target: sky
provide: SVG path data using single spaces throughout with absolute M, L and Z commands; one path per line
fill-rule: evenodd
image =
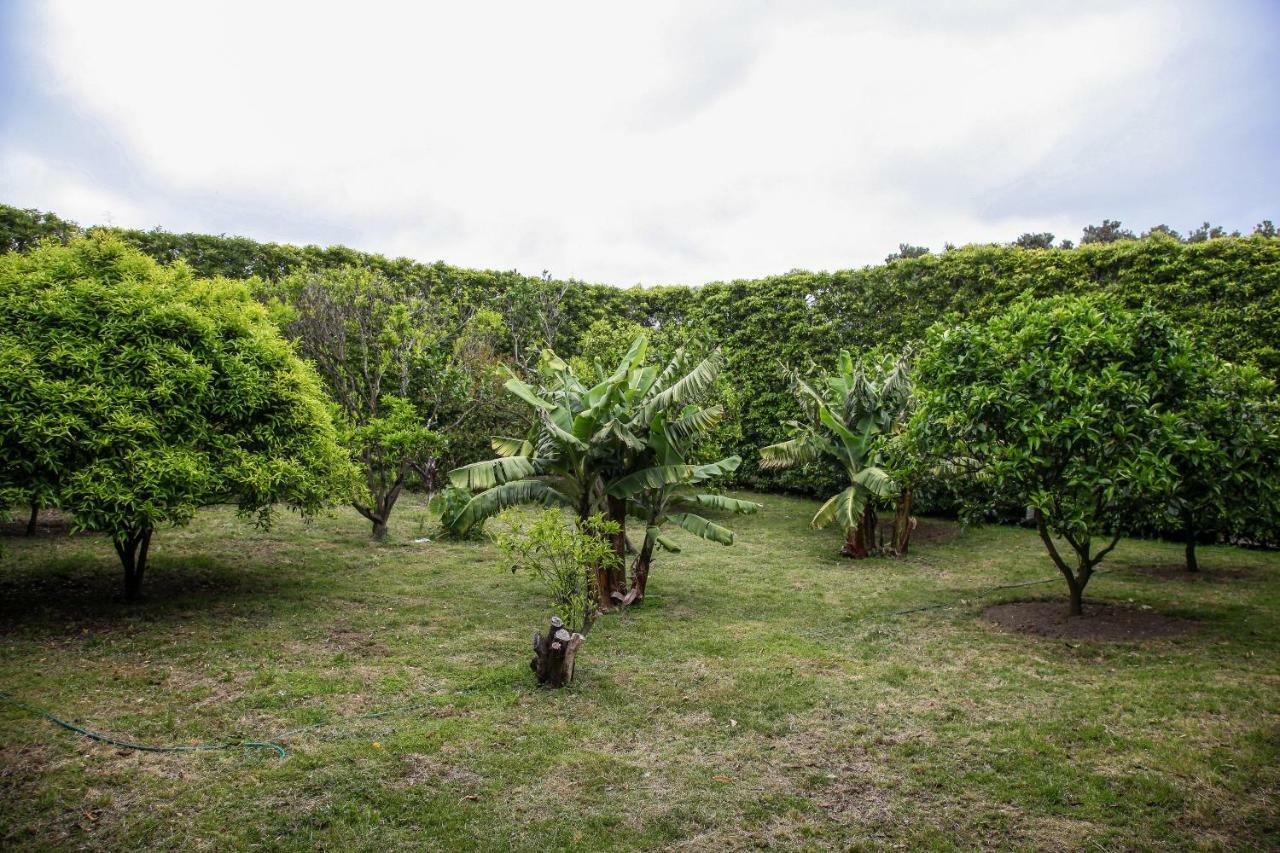
M 1225 2 L 927 2 L 722 2 L 386 3 L 0 0 L 0 203 L 48 210 L 85 224 L 233 234 L 269 241 L 344 245 L 387 255 L 615 284 L 685 284 L 877 263 L 904 242 L 942 250 L 944 243 L 1006 242 L 1029 230 L 1078 240 L 1082 226 L 1112 217 L 1139 231 L 1161 222 L 1185 232 L 1205 220 L 1246 231 L 1280 215 L 1280 0 Z

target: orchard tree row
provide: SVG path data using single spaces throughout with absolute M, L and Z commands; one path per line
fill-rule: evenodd
M 637 333 L 648 333 L 653 349 L 666 356 L 682 345 L 722 351 L 728 382 L 716 393 L 726 412 L 715 438 L 723 453 L 744 459 L 729 480 L 735 485 L 830 495 L 842 480 L 815 466 L 766 466 L 756 449 L 779 441 L 778 424 L 804 416 L 804 401 L 794 394 L 791 370 L 814 363 L 823 371 L 836 371 L 839 352 L 900 351 L 923 340 L 932 323 L 991 318 L 1024 293 L 1045 297 L 1070 294 L 1106 296 L 1128 309 L 1155 308 L 1214 355 L 1234 363 L 1255 365 L 1272 380 L 1280 376 L 1280 239 L 1265 221 L 1248 236 L 1234 237 L 1211 225 L 1180 236 L 1158 226 L 1139 233 L 1109 219 L 1088 229 L 1075 249 L 1028 237 L 1007 245 L 971 245 L 938 252 L 912 251 L 885 264 L 827 272 L 795 271 L 781 275 L 692 287 L 616 288 L 563 280 L 394 259 L 344 248 L 266 244 L 244 238 L 154 231 L 111 230 L 122 240 L 163 263 L 184 259 L 199 277 L 257 278 L 253 290 L 260 299 L 288 303 L 281 282 L 372 278 L 402 300 L 427 307 L 435 329 L 429 337 L 448 349 L 463 327 L 473 343 L 472 357 L 487 352 L 533 382 L 542 348 L 549 347 L 567 360 L 617 359 Z M 448 428 L 460 415 L 456 383 L 413 405 L 440 410 L 431 427 L 444 440 L 437 467 L 445 469 L 479 458 L 485 437 L 503 432 L 502 419 L 515 412 L 497 382 L 471 420 L 450 434 Z M 0 245 L 17 250 L 45 239 L 70 240 L 85 230 L 54 216 L 0 206 Z M 916 507 L 933 511 L 953 508 L 929 488 L 914 495 Z M 402 398 L 394 381 L 380 392 Z M 420 476 L 410 468 L 407 483 Z
M 1186 570 L 1198 572 L 1198 542 L 1276 543 L 1280 529 L 1280 403 L 1274 383 L 1251 365 L 1237 365 L 1212 355 L 1164 315 L 1151 309 L 1132 310 L 1100 297 L 1025 298 L 985 322 L 934 325 L 916 356 L 854 358 L 840 352 L 836 372 L 793 381 L 806 416 L 791 423 L 791 438 L 761 450 L 764 467 L 815 465 L 840 472 L 844 488 L 825 502 L 811 521 L 814 528 L 837 522 L 846 532 L 844 556 L 905 555 L 914 521 L 910 516 L 913 496 L 921 488 L 948 489 L 966 519 L 979 522 L 1000 516 L 1001 507 L 1025 508 L 1070 592 L 1070 613 L 1081 614 L 1084 590 L 1099 564 L 1125 534 L 1176 528 L 1185 542 Z M 877 537 L 877 508 L 894 510 L 890 535 Z
M 161 265 L 109 233 L 0 256 L 0 439 L 9 465 L 0 484 L 5 505 L 66 509 L 80 528 L 107 533 L 120 557 L 128 596 L 138 595 L 153 530 L 189 521 L 202 505 L 232 503 L 264 524 L 277 504 L 309 512 L 333 503 L 350 503 L 380 538 L 405 488 L 434 491 L 452 467 L 442 513 L 448 532 L 465 537 L 506 506 L 531 502 L 569 506 L 580 528 L 610 539 L 611 561 L 599 561 L 590 597 L 601 610 L 642 600 L 656 552 L 676 548 L 663 529 L 670 524 L 715 541 L 733 541 L 714 513 L 752 511 L 754 505 L 705 491 L 704 483 L 730 483 L 742 463 L 743 425 L 763 410 L 793 412 L 787 436 L 775 424 L 758 457 L 761 470 L 799 469 L 808 482 L 833 486 L 813 525 L 840 524 L 848 557 L 907 552 L 919 495 L 947 494 L 967 516 L 980 519 L 1006 508 L 1028 509 L 1079 608 L 1084 585 L 1120 534 L 1160 529 L 1180 532 L 1193 570 L 1197 541 L 1274 541 L 1276 526 L 1276 407 L 1273 383 L 1259 368 L 1222 359 L 1162 311 L 1129 307 L 1117 296 L 1035 298 L 1035 287 L 1013 306 L 977 322 L 950 317 L 924 334 L 917 354 L 881 347 L 790 364 L 783 373 L 794 401 L 787 407 L 753 396 L 732 356 L 692 321 L 653 330 L 625 317 L 603 318 L 588 326 L 568 360 L 549 347 L 557 302 L 532 312 L 544 332 L 513 351 L 505 318 L 466 299 L 446 300 L 373 269 L 353 265 L 248 283 L 197 277 L 186 264 Z M 894 515 L 888 535 L 878 525 L 879 511 Z M 488 435 L 500 457 L 483 462 Z

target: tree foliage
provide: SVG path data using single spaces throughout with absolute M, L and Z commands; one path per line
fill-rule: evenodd
M 832 464 L 840 470 L 844 488 L 824 502 L 810 523 L 815 529 L 834 523 L 839 524 L 846 537 L 842 555 L 858 558 L 869 556 L 876 547 L 876 509 L 878 502 L 899 491 L 884 467 L 886 444 L 891 434 L 901 426 L 909 410 L 911 387 L 906 357 L 855 362 L 848 351 L 840 351 L 836 370 L 808 381 L 797 372 L 792 379 L 804 418 L 790 422 L 790 439 L 760 449 L 763 468 L 785 469 L 812 463 Z
M 1013 241 L 1013 245 L 1025 249 L 1047 249 L 1052 248 L 1055 235 L 1049 232 L 1039 232 L 1037 233 L 1024 233 Z
M 697 404 L 714 385 L 723 361 L 718 351 L 699 358 L 681 350 L 663 366 L 646 363 L 647 337 L 637 336 L 611 370 L 598 364 L 596 377 L 584 380 L 569 364 L 548 350 L 543 354 L 538 388 L 512 375 L 506 388 L 529 407 L 533 420 L 524 438 L 495 438 L 493 445 L 500 457 L 456 468 L 449 476 L 455 486 L 478 492 L 455 520 L 460 531 L 508 507 L 525 503 L 560 504 L 574 510 L 581 524 L 598 511 L 620 528 L 613 547 L 620 560 L 625 552 L 625 524 L 630 506 L 641 494 L 696 483 L 734 471 L 741 460 L 734 456 L 701 467 L 686 463 L 663 467 L 661 451 L 680 446 L 711 428 L 721 412 L 702 411 Z M 688 531 L 729 545 L 720 528 L 690 511 L 675 519 Z M 609 607 L 616 597 L 627 598 L 621 573 L 603 571 L 598 584 L 602 606 Z
M 116 239 L 101 235 L 63 245 L 46 244 L 28 253 L 0 256 L 0 442 L 6 462 L 0 488 L 19 495 L 24 503 L 52 504 L 71 512 L 76 528 L 105 533 L 112 539 L 125 570 L 126 595 L 138 596 L 153 530 L 164 525 L 184 525 L 201 506 L 229 502 L 266 524 L 275 503 L 312 513 L 351 488 L 350 474 L 317 375 L 295 355 L 243 283 L 197 279 L 186 265 L 162 266 Z
M 838 485 L 829 472 L 811 466 L 779 471 L 761 469 L 757 449 L 785 438 L 786 422 L 802 416 L 787 372 L 778 366 L 813 363 L 832 371 L 839 350 L 899 349 L 922 339 L 931 323 L 946 317 L 979 321 L 1000 311 L 1026 291 L 1038 296 L 1101 294 L 1135 310 L 1149 304 L 1228 362 L 1256 365 L 1268 378 L 1280 378 L 1280 245 L 1271 223 L 1262 222 L 1251 237 L 1229 237 L 1186 244 L 1163 234 L 1071 247 L 1066 239 L 1053 251 L 1027 251 L 1017 246 L 973 245 L 861 268 L 828 272 L 794 272 L 747 281 L 716 282 L 697 287 L 613 288 L 566 280 L 395 259 L 343 249 L 257 243 L 243 238 L 147 231 L 120 231 L 120 237 L 160 260 L 186 259 L 200 275 L 259 276 L 273 281 L 302 270 L 326 271 L 353 265 L 369 268 L 434 303 L 454 305 L 463 317 L 488 309 L 498 315 L 492 350 L 533 383 L 540 349 L 548 346 L 571 362 L 602 336 L 588 332 L 600 321 L 615 328 L 626 346 L 636 329 L 645 329 L 656 351 L 666 358 L 678 346 L 703 345 L 723 351 L 725 376 L 708 402 L 726 408 L 720 428 L 705 438 L 716 445 L 706 456 L 740 455 L 745 461 L 732 477 L 738 485 L 819 494 Z M 502 401 L 511 399 L 496 382 L 481 411 L 447 434 L 449 466 L 482 457 L 482 437 L 508 433 Z M 15 235 L 39 226 L 11 207 Z M 62 222 L 49 227 L 76 232 L 74 224 Z
M 1200 542 L 1231 538 L 1251 542 L 1275 542 L 1280 531 L 1280 399 L 1276 397 L 1275 384 L 1250 366 L 1239 366 L 1206 357 L 1205 373 L 1178 410 L 1184 419 L 1184 436 L 1172 447 L 1172 460 L 1178 476 L 1169 505 L 1172 527 L 1179 529 L 1186 543 L 1186 568 L 1193 572 L 1199 569 L 1196 546 Z
M 1031 508 L 1045 546 L 1069 586 L 1072 613 L 1080 614 L 1083 591 L 1096 567 L 1123 534 L 1155 522 L 1174 497 L 1179 475 L 1172 453 L 1188 433 L 1181 409 L 1196 395 L 1205 363 L 1189 340 L 1168 318 L 1150 309 L 1131 311 L 1101 300 L 1077 297 L 1055 297 L 1043 300 L 1023 299 L 990 320 L 931 331 L 917 368 L 917 407 L 910 425 L 910 443 L 920 455 L 948 463 L 950 469 L 979 488 L 967 493 L 966 513 L 977 519 L 1001 497 Z
M 1135 240 L 1136 236 L 1131 230 L 1123 228 L 1119 220 L 1104 219 L 1100 225 L 1088 225 L 1082 230 L 1081 245 L 1104 243 L 1110 243 L 1125 240 Z
M 531 573 L 544 584 L 550 597 L 552 615 L 559 617 L 568 631 L 584 634 L 588 633 L 598 611 L 597 572 L 602 565 L 607 570 L 615 570 L 618 558 L 610 544 L 611 538 L 619 533 L 618 524 L 606 520 L 601 513 L 595 513 L 580 524 L 569 524 L 560 510 L 548 509 L 538 514 L 530 524 L 512 510 L 505 512 L 500 520 L 506 523 L 495 538 L 507 568 L 513 573 L 523 570 Z
M 461 317 L 456 305 L 426 298 L 410 286 L 367 268 L 351 266 L 334 270 L 293 274 L 267 290 L 276 302 L 287 333 L 297 341 L 300 353 L 313 360 L 338 406 L 346 443 L 364 473 L 364 486 L 354 497 L 353 506 L 372 523 L 375 538 L 385 536 L 390 515 L 403 489 L 415 475 L 431 496 L 438 467 L 452 434 L 493 395 L 488 386 L 497 366 L 487 339 L 495 333 L 500 320 L 489 311 Z

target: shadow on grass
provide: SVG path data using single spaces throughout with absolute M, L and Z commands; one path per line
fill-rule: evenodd
M 1218 568 L 1203 565 L 1199 571 L 1188 571 L 1183 563 L 1165 563 L 1158 564 L 1131 565 L 1124 569 L 1129 573 L 1136 576 L 1167 581 L 1191 583 L 1221 583 L 1231 581 L 1246 581 L 1259 580 L 1261 575 L 1259 570 L 1248 568 Z
M 110 632 L 115 621 L 123 625 L 143 621 L 151 623 L 185 622 L 195 618 L 214 619 L 229 604 L 252 601 L 253 611 L 271 610 L 274 605 L 295 597 L 304 585 L 300 576 L 279 573 L 278 567 L 248 566 L 201 555 L 181 558 L 157 557 L 148 567 L 141 601 L 131 602 L 124 600 L 122 568 L 113 560 L 69 556 L 35 563 L 21 562 L 0 573 L 0 635 L 11 633 L 64 633 L 67 623 L 92 624 L 97 631 Z

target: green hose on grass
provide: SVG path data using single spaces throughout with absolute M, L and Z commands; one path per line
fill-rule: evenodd
M 228 750 L 237 748 L 254 749 L 268 749 L 276 751 L 280 758 L 286 757 L 289 753 L 282 745 L 269 741 L 242 741 L 217 744 L 177 745 L 146 745 L 123 740 L 98 732 L 90 730 L 63 719 L 45 710 L 28 704 L 5 692 L 0 692 L 0 700 L 13 706 L 45 719 L 65 729 L 102 743 L 129 750 L 157 753 L 183 753 Z
M 329 725 L 333 722 L 328 721 L 306 725 L 281 732 L 269 740 L 255 741 L 249 740 L 212 744 L 178 745 L 147 745 L 124 740 L 85 728 L 61 718 L 43 709 L 24 702 L 6 692 L 0 691 L 0 701 L 47 720 L 60 727 L 93 740 L 123 749 L 154 753 L 184 753 L 222 751 L 236 749 L 259 750 L 264 749 L 274 751 L 280 759 L 288 757 L 290 751 L 277 740 Z M 428 708 L 429 703 L 390 709 L 359 715 L 351 719 L 359 720 L 374 719 L 400 713 L 407 713 Z

